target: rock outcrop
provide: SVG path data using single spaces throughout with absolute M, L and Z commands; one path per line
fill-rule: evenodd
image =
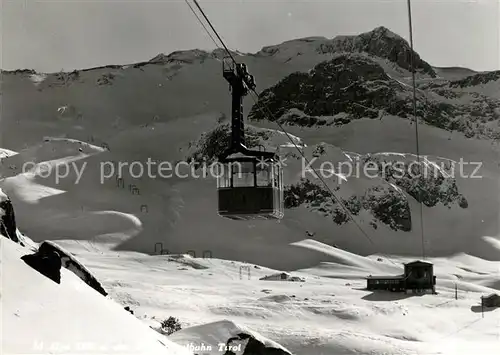
M 22 256 L 21 259 L 34 269 L 55 282 L 60 284 L 61 280 L 61 275 L 60 271 L 62 266 L 61 259 L 59 254 L 53 250 L 41 249 L 41 247 L 38 251 L 32 254 Z
M 21 243 L 17 235 L 17 229 L 14 210 L 13 206 L 11 201 L 5 193 L 0 189 L 0 234 L 8 238 L 17 243 Z
M 351 217 L 348 215 L 357 216 L 363 210 L 370 212 L 374 218 L 372 225 L 376 225 L 377 221 L 389 226 L 392 230 L 410 231 L 412 227 L 410 208 L 408 200 L 404 193 L 397 192 L 382 185 L 369 188 L 363 195 L 352 195 L 350 198 L 342 199 L 342 204 L 336 199 L 331 196 L 330 192 L 321 186 L 318 182 L 303 179 L 297 183 L 286 187 L 284 192 L 285 204 L 285 208 L 293 208 L 303 205 L 310 210 L 321 214 L 326 217 L 331 217 L 334 222 L 339 225 L 343 225 L 350 221 Z

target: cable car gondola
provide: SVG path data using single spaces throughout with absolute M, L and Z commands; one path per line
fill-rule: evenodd
M 235 220 L 276 219 L 282 219 L 284 214 L 283 201 L 283 175 L 279 157 L 275 153 L 258 150 L 250 150 L 245 145 L 243 114 L 243 97 L 248 94 L 248 90 L 254 90 L 255 86 L 254 78 L 248 72 L 245 64 L 230 62 L 223 60 L 223 76 L 229 82 L 232 94 L 232 125 L 230 146 L 226 152 L 219 157 L 219 172 L 217 181 L 218 199 L 218 214 L 223 217 Z

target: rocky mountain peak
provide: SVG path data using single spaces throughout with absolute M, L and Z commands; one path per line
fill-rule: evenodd
M 400 67 L 407 70 L 411 71 L 411 57 L 412 51 L 410 45 L 405 39 L 383 26 L 379 26 L 371 31 L 360 34 L 356 36 L 341 36 L 337 37 L 332 40 L 333 47 L 337 51 L 342 50 L 348 52 L 354 52 L 367 53 L 378 57 L 387 59 L 395 63 Z M 416 71 L 433 77 L 437 76 L 433 68 L 427 62 L 423 61 L 417 53 L 413 51 L 414 60 L 414 64 Z
M 372 33 L 382 37 L 386 37 L 401 38 L 402 37 L 391 31 L 391 30 L 384 26 L 380 26 L 375 28 L 370 32 Z
M 411 70 L 411 48 L 408 42 L 404 38 L 383 26 L 379 26 L 370 31 L 356 35 L 345 35 L 337 36 L 332 39 L 328 39 L 323 37 L 309 37 L 287 41 L 277 45 L 265 47 L 255 55 L 257 56 L 268 57 L 274 57 L 277 59 L 289 60 L 294 57 L 307 54 L 329 55 L 347 53 L 362 53 L 388 60 L 402 68 L 409 71 Z M 419 73 L 435 78 L 437 76 L 434 70 L 429 63 L 425 62 L 415 51 L 413 51 L 415 70 Z

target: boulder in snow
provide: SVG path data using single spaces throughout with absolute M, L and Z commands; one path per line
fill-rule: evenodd
M 33 254 L 24 255 L 20 258 L 27 264 L 48 278 L 59 284 L 60 284 L 61 278 L 60 269 L 61 271 L 61 260 L 59 255 L 56 251 L 52 250 L 39 250 Z

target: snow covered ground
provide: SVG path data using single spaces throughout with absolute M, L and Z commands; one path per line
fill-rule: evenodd
M 295 354 L 319 355 L 342 354 L 495 354 L 500 341 L 499 310 L 487 309 L 482 319 L 479 304 L 480 296 L 495 291 L 489 287 L 497 287 L 500 274 L 499 263 L 486 261 L 463 254 L 450 258 L 434 259 L 438 295 L 413 296 L 396 293 L 373 292 L 364 290 L 366 282 L 363 278 L 370 274 L 383 274 L 396 275 L 402 271 L 401 263 L 409 260 L 393 257 L 389 259 L 382 256 L 362 257 L 310 240 L 298 243 L 296 247 L 317 249 L 331 257 L 334 262 L 322 263 L 316 267 L 294 271 L 290 275 L 303 277 L 306 282 L 264 281 L 258 279 L 280 271 L 240 262 L 185 256 L 151 256 L 129 252 L 95 251 L 96 245 L 80 242 L 59 240 L 59 244 L 75 253 L 100 280 L 113 298 L 134 310 L 136 316 L 155 328 L 170 315 L 179 318 L 184 327 L 200 326 L 169 336 L 172 340 L 184 345 L 189 343 L 210 344 L 210 339 L 199 340 L 199 333 L 207 335 L 202 325 L 209 322 L 220 322 L 226 319 L 248 327 L 277 342 Z M 455 299 L 455 283 L 458 288 L 458 299 Z

